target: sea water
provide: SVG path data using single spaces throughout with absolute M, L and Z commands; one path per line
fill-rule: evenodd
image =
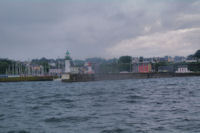
M 141 79 L 121 80 L 109 81 L 87 82 L 73 83 L 51 82 L 29 82 L 7 83 L 0 83 L 0 133 L 196 133 L 200 133 L 200 77 L 187 77 L 185 78 L 171 78 L 149 79 Z

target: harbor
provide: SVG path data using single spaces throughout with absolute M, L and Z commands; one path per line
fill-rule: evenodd
M 126 56 L 121 57 L 117 60 L 113 60 L 108 63 L 99 63 L 92 60 L 84 61 L 77 63 L 77 61 L 72 59 L 68 50 L 65 54 L 64 59 L 60 58 L 55 61 L 43 58 L 39 60 L 33 60 L 30 62 L 21 62 L 19 61 L 15 62 L 11 61 L 6 63 L 9 63 L 8 67 L 4 68 L 4 71 L 1 70 L 1 73 L 5 73 L 0 75 L 0 82 L 11 82 L 44 81 L 51 81 L 74 82 L 87 82 L 91 81 L 112 80 L 139 79 L 156 78 L 164 78 L 181 77 L 196 76 L 200 76 L 200 72 L 199 71 L 200 65 L 199 61 L 192 58 L 192 60 L 183 60 L 183 58 L 179 58 L 179 60 L 172 59 L 172 57 L 158 58 L 141 58 Z
M 0 0 L 0 133 L 200 133 L 200 0 Z
M 6 67 L 5 74 L 0 74 L 0 82 L 19 82 L 42 81 L 53 81 L 54 78 L 57 78 L 57 76 L 53 76 L 48 74 L 47 69 L 47 67 L 40 65 L 35 65 L 25 62 L 12 62 L 10 66 L 9 64 L 7 69 Z
M 74 71 L 74 67 L 71 66 L 72 58 L 71 59 L 70 54 L 67 50 L 65 58 L 65 68 L 64 72 L 61 77 L 61 81 L 64 82 L 87 82 L 92 81 L 111 80 L 117 80 L 134 79 L 138 79 L 157 78 L 166 78 L 179 77 L 183 77 L 200 76 L 200 72 L 193 72 L 188 69 L 188 66 L 184 65 L 179 65 L 176 70 L 173 66 L 161 66 L 159 67 L 157 72 L 152 68 L 153 66 L 153 64 L 149 62 L 145 61 L 141 62 L 135 60 L 137 59 L 132 59 L 132 63 L 128 64 L 129 67 L 130 65 L 129 72 L 125 71 L 117 73 L 97 73 L 93 70 L 92 65 L 91 63 L 86 63 L 84 71 L 78 71 L 82 69 L 78 67 L 76 71 Z M 169 58 L 166 59 L 169 60 Z

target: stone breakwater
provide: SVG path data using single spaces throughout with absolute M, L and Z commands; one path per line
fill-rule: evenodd
M 39 77 L 34 76 L 32 77 L 12 77 L 4 78 L 0 78 L 0 82 L 17 82 L 32 81 L 53 81 L 53 77 L 51 76 L 43 76 L 41 77 L 37 76 Z
M 196 76 L 200 76 L 200 73 L 117 73 L 115 74 L 69 74 L 69 79 L 64 79 L 61 81 L 66 82 L 84 82 L 93 81 L 110 80 L 115 80 L 132 79 L 138 79 L 155 78 L 162 78 L 179 77 L 183 77 Z

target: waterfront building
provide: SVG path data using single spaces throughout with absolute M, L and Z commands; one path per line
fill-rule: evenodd
M 84 72 L 86 74 L 94 74 L 94 72 L 92 68 L 92 64 L 90 62 L 86 62 L 88 63 L 85 63 L 85 68 L 86 68 Z
M 158 68 L 158 72 L 174 72 L 174 66 L 172 65 L 168 65 L 170 66 L 159 66 Z
M 71 67 L 70 71 L 72 72 L 70 73 L 76 74 L 81 73 L 79 71 L 79 67 Z
M 187 63 L 194 63 L 199 61 L 193 59 L 189 59 L 184 61 Z
M 56 63 L 54 62 L 50 62 L 49 65 L 51 67 L 56 67 Z
M 179 63 L 179 62 L 183 62 L 187 59 L 183 56 L 175 56 L 174 58 L 174 62 Z
M 62 74 L 62 69 L 58 69 L 57 68 L 53 69 L 49 69 L 49 75 L 54 76 L 58 76 Z
M 151 63 L 158 63 L 160 60 L 160 58 L 158 57 L 153 57 L 153 62 Z
M 154 61 L 155 63 L 154 58 L 144 58 L 143 62 L 150 63 L 154 63 Z
M 158 61 L 163 62 L 173 62 L 174 60 L 175 59 L 170 56 L 166 56 L 159 59 L 161 60 Z
M 31 65 L 30 67 L 31 75 L 34 76 L 43 76 L 44 74 L 44 67 L 41 65 Z
M 132 63 L 139 63 L 139 58 L 137 57 L 132 57 Z
M 180 65 L 182 66 L 178 66 L 177 69 L 176 73 L 192 73 L 190 72 L 192 71 L 188 70 L 188 66 L 186 65 Z
M 144 63 L 133 63 L 132 70 L 133 68 L 132 72 L 135 73 L 148 73 L 152 72 L 152 67 L 151 63 L 147 62 L 142 62 Z

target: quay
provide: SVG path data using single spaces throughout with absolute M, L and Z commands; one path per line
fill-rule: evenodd
M 114 73 L 112 74 L 66 74 L 62 76 L 62 81 L 65 82 L 83 82 L 94 81 L 111 80 L 117 80 L 134 79 L 140 79 L 157 78 L 164 78 L 181 77 L 185 77 L 200 76 L 200 73 Z
M 51 76 L 33 76 L 27 77 L 29 76 L 25 77 L 8 77 L 0 78 L 0 82 L 20 82 L 35 81 L 53 81 L 53 77 Z

